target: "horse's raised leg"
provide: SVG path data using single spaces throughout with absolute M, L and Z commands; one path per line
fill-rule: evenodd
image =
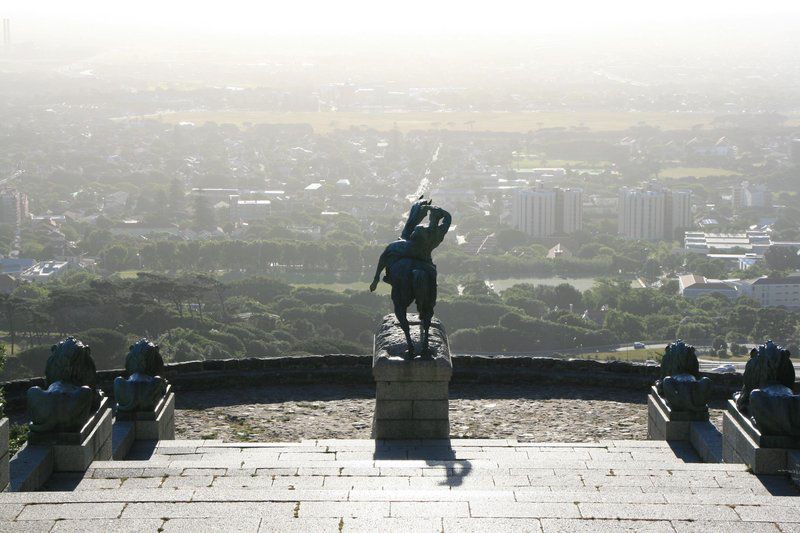
M 397 319 L 405 335 L 408 348 L 406 356 L 407 359 L 413 359 L 415 355 L 414 347 L 412 339 L 410 335 L 410 326 L 406 314 L 406 309 L 400 306 L 395 305 L 394 312 Z

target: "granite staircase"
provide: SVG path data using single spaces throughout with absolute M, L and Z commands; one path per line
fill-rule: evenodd
M 467 439 L 433 441 L 313 440 L 296 443 L 227 443 L 211 440 L 138 441 L 125 461 L 95 461 L 83 476 L 55 474 L 42 492 L 0 493 L 0 531 L 187 531 L 363 532 L 572 531 L 800 531 L 800 496 L 785 476 L 753 476 L 743 465 L 702 463 L 690 446 L 660 441 L 602 441 L 598 443 L 529 443 L 512 440 Z

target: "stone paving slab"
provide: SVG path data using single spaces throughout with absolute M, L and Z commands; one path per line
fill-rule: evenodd
M 296 443 L 239 444 L 214 441 L 160 441 L 150 457 L 129 461 L 95 461 L 82 479 L 73 481 L 74 490 L 56 492 L 0 493 L 0 531 L 328 531 L 339 533 L 354 531 L 450 532 L 489 531 L 671 531 L 800 531 L 800 495 L 784 476 L 753 476 L 740 464 L 702 464 L 686 448 L 661 442 L 615 441 L 582 444 L 543 444 L 471 439 L 467 441 L 397 442 L 315 440 Z
M 744 525 L 740 522 L 708 521 L 671 521 L 672 525 L 677 533 L 707 533 L 711 531 L 718 532 L 740 532 L 745 531 L 748 533 L 788 533 L 790 530 L 783 528 L 779 524 L 764 522 L 751 522 Z
M 51 531 L 54 533 L 59 532 L 84 533 L 106 533 L 112 531 L 115 533 L 136 533 L 148 531 L 158 531 L 164 522 L 162 519 L 146 519 L 142 520 L 134 519 L 109 519 L 75 520 L 58 520 Z

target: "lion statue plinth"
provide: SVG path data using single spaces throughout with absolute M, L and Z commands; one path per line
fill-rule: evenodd
M 745 367 L 742 390 L 733 395 L 738 410 L 750 417 L 762 435 L 800 437 L 800 395 L 794 394 L 795 374 L 789 351 L 769 340 L 751 351 L 749 359 Z
M 711 390 L 711 381 L 706 377 L 701 377 L 699 371 L 699 364 L 694 346 L 688 345 L 680 340 L 667 345 L 661 364 L 660 379 L 655 383 L 658 394 L 662 396 L 670 409 L 677 411 L 702 412 L 707 412 L 707 405 Z
M 114 392 L 118 412 L 152 411 L 166 392 L 168 383 L 166 379 L 158 375 L 164 373 L 164 362 L 159 350 L 159 346 L 145 338 L 143 338 L 130 347 L 126 360 L 126 372 L 129 378 L 117 377 L 114 382 Z
M 45 374 L 47 389 L 43 389 L 37 386 L 30 388 L 27 392 L 27 404 L 30 421 L 29 430 L 35 433 L 79 431 L 89 418 L 92 412 L 98 408 L 103 396 L 102 391 L 96 388 L 96 369 L 89 347 L 73 337 L 69 337 L 51 347 L 51 354 L 47 361 Z

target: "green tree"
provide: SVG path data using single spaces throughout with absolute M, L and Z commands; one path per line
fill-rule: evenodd
M 193 222 L 192 227 L 197 230 L 211 230 L 215 229 L 217 225 L 214 209 L 208 198 L 200 194 L 194 195 L 193 206 Z

